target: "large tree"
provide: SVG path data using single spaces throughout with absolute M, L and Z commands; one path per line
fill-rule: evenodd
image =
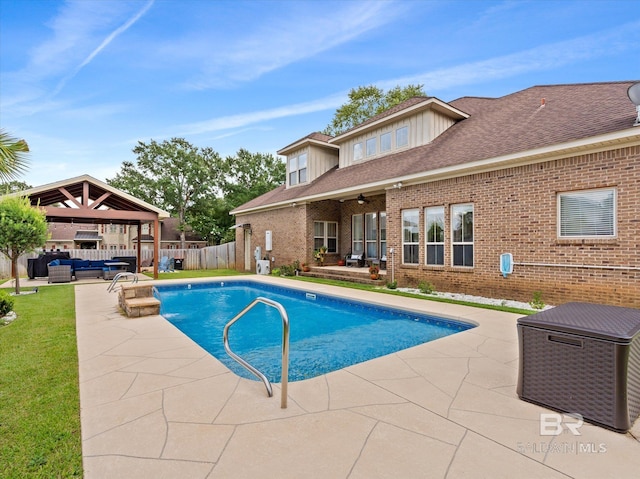
M 341 106 L 337 109 L 331 122 L 322 132 L 328 135 L 336 136 L 360 124 L 370 118 L 410 98 L 417 96 L 425 96 L 423 89 L 423 85 L 416 85 L 410 84 L 405 87 L 397 86 L 385 92 L 382 89 L 372 85 L 359 87 L 351 90 L 348 95 L 349 101 Z
M 119 173 L 107 183 L 149 203 L 166 210 L 179 220 L 178 228 L 181 232 L 181 248 L 185 249 L 185 230 L 190 212 L 203 198 L 216 194 L 220 173 L 221 160 L 218 154 L 210 148 L 198 148 L 181 138 L 173 138 L 159 143 L 152 139 L 150 143 L 139 142 L 133 151 L 137 156 L 136 162 L 124 162 Z
M 240 149 L 235 156 L 228 156 L 223 163 L 223 179 L 221 185 L 223 194 L 232 209 L 246 202 L 271 190 L 285 182 L 286 174 L 286 166 L 282 161 L 271 154 L 251 153 L 244 149 Z
M 0 129 L 0 183 L 8 182 L 15 179 L 26 170 L 28 162 L 26 155 L 30 150 L 25 140 L 19 140 L 10 136 L 5 130 Z
M 284 183 L 286 174 L 285 165 L 282 161 L 270 154 L 252 153 L 244 149 L 240 149 L 235 156 L 228 156 L 220 163 L 221 173 L 219 186 L 223 197 L 210 197 L 204 198 L 195 205 L 188 221 L 191 227 L 202 236 L 208 239 L 210 243 L 216 244 L 235 240 L 235 232 L 229 229 L 233 224 L 233 219 L 229 213 L 234 208 L 249 201 L 254 198 L 267 192 Z
M 0 252 L 10 259 L 15 282 L 15 293 L 20 294 L 20 287 L 17 263 L 18 259 L 22 254 L 30 252 L 44 245 L 48 237 L 46 214 L 42 208 L 32 207 L 28 198 L 19 196 L 5 196 L 0 201 Z
M 3 195 L 12 193 L 16 193 L 32 188 L 32 186 L 22 181 L 13 180 L 13 181 L 4 182 L 0 183 L 0 195 Z

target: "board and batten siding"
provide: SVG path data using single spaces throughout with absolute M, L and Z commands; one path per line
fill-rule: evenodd
M 292 153 L 287 155 L 286 160 L 286 173 L 287 171 L 286 182 L 287 188 L 294 188 L 300 185 L 306 185 L 334 167 L 338 164 L 338 153 L 310 145 L 312 146 L 305 146 L 296 150 Z M 289 160 L 307 152 L 307 182 L 294 185 L 289 185 Z
M 346 167 L 353 164 L 374 159 L 430 143 L 434 139 L 454 124 L 455 120 L 439 112 L 428 109 L 411 116 L 399 119 L 390 123 L 380 125 L 351 138 L 340 145 L 340 168 Z M 408 145 L 397 148 L 396 143 L 396 130 L 408 126 Z M 380 136 L 386 133 L 391 133 L 391 151 L 380 152 Z M 366 140 L 376 137 L 376 155 L 366 156 Z M 361 160 L 354 161 L 354 146 L 358 143 L 362 143 L 363 153 Z

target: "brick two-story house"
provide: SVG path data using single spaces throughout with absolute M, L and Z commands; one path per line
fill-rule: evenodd
M 500 98 L 464 97 L 448 103 L 432 97 L 413 98 L 334 138 L 314 132 L 277 152 L 287 158 L 287 183 L 235 209 L 238 266 L 243 270 L 255 270 L 254 250 L 258 247 L 278 265 L 296 260 L 312 262 L 314 250 L 323 245 L 328 247 L 326 263 L 334 262 L 351 252 L 364 252 L 366 256 L 386 260 L 387 280 L 392 276 L 402 285 L 415 285 L 424 280 L 432 283 L 437 290 L 529 301 L 537 291 L 545 302 L 555 304 L 579 300 L 640 307 L 640 133 L 635 108 L 627 93 L 634 81 L 532 87 Z M 501 272 L 501 254 L 512 253 L 512 273 Z

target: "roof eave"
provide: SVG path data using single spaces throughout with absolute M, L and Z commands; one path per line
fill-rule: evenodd
M 309 202 L 342 198 L 352 195 L 369 191 L 392 188 L 400 182 L 405 186 L 420 183 L 438 180 L 510 167 L 539 163 L 578 154 L 587 154 L 600 151 L 604 148 L 640 145 L 640 128 L 636 127 L 623 130 L 559 144 L 551 145 L 534 149 L 437 169 L 410 175 L 400 176 L 323 193 L 290 199 L 266 205 L 262 205 L 250 208 L 233 210 L 231 214 L 237 215 L 253 213 L 292 206 L 293 204 L 302 205 Z

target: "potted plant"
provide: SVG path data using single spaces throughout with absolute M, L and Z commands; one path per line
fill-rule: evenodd
M 378 280 L 379 278 L 379 267 L 376 265 L 371 265 L 369 268 L 370 278 L 373 280 Z
M 310 271 L 310 267 L 305 263 L 303 263 L 302 266 L 302 271 L 304 272 L 308 272 Z
M 345 266 L 346 263 L 344 259 L 342 258 L 338 260 L 337 265 L 340 266 Z

